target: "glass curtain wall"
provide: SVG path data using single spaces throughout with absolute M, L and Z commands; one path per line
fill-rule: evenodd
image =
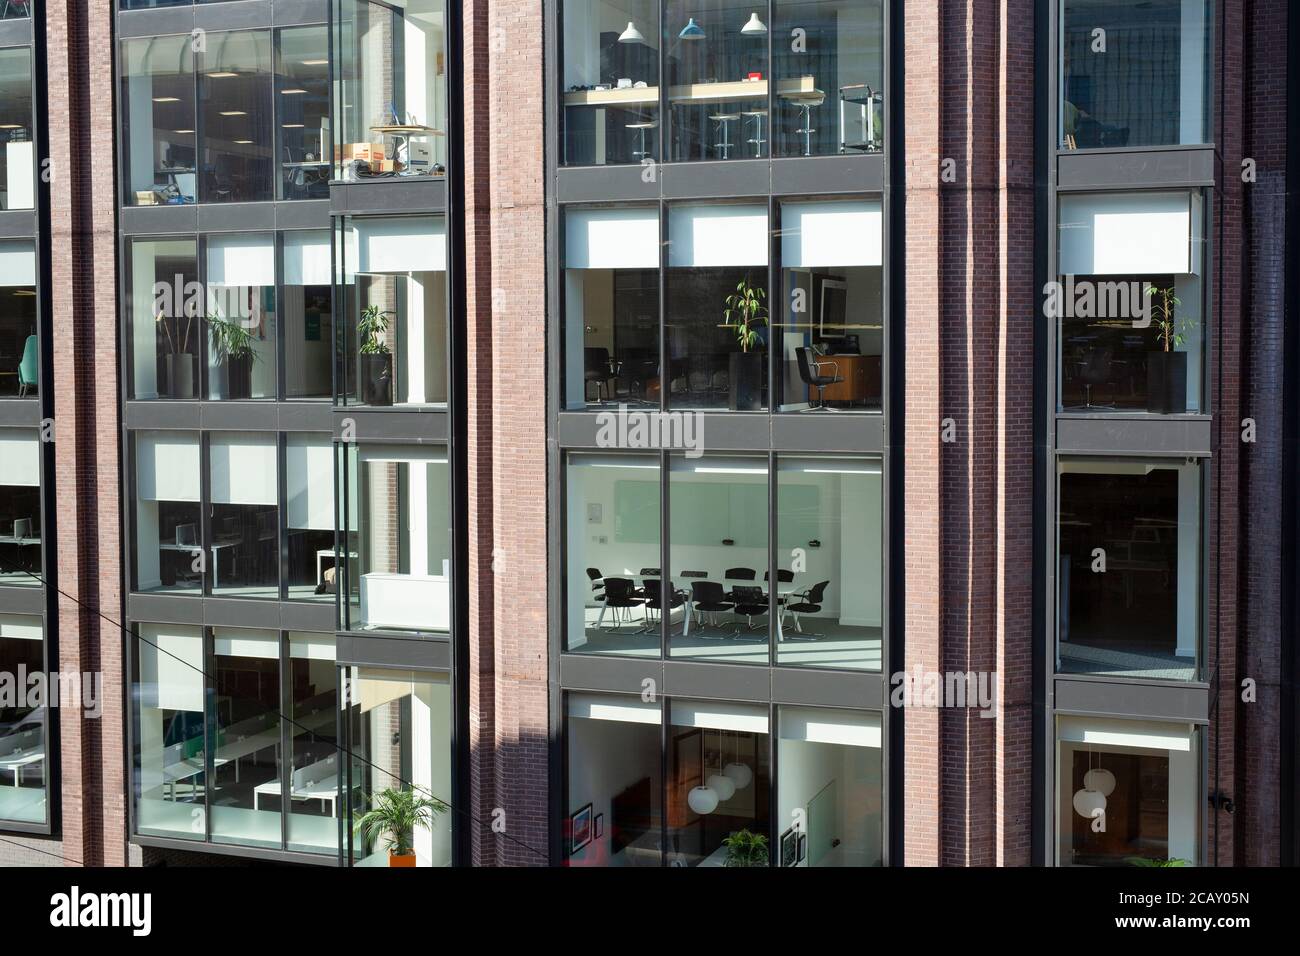
M 197 399 L 199 395 L 204 326 L 205 293 L 198 280 L 197 243 L 192 239 L 135 239 L 128 243 L 129 282 L 128 345 L 130 356 L 128 394 L 132 400 L 165 399 Z
M 4 156 L 0 166 L 0 209 L 35 209 L 35 174 L 36 166 L 31 53 L 27 47 L 0 50 L 0 140 L 4 145 Z
M 199 116 L 203 133 L 201 173 L 199 179 L 199 200 L 204 203 L 268 201 L 275 198 L 272 170 L 276 142 L 273 133 L 273 69 L 270 31 L 207 33 L 205 49 L 198 53 L 199 85 Z
M 39 351 L 37 333 L 38 311 L 37 307 L 35 247 L 33 241 L 0 241 L 0 398 L 36 398 L 39 393 Z
M 329 71 L 329 35 L 326 25 L 277 30 L 275 90 L 278 146 L 275 167 L 278 199 L 329 199 L 328 184 L 332 167 L 331 151 L 333 142 L 330 126 Z
M 214 545 L 210 555 L 202 540 L 200 440 L 198 432 L 137 431 L 132 433 L 135 478 L 134 531 L 132 544 L 133 572 L 133 589 L 140 592 L 163 591 L 201 595 L 205 566 L 222 550 Z
M 44 703 L 36 704 L 25 694 L 10 693 L 0 697 L 0 821 L 41 824 L 48 820 L 46 734 L 48 708 Z M 18 687 L 27 687 L 27 676 L 44 673 L 44 624 L 39 616 L 0 614 L 0 673 L 17 682 Z
M 275 270 L 275 235 L 270 232 L 238 235 L 214 234 L 205 239 L 208 352 L 208 400 L 274 399 L 277 395 L 276 342 L 277 308 Z
M 253 598 L 275 599 L 279 597 L 278 458 L 277 437 L 274 433 L 216 432 L 209 436 L 210 496 L 208 515 L 209 582 L 213 594 Z
M 10 586 L 39 587 L 42 581 L 42 520 L 40 485 L 41 465 L 40 461 L 41 443 L 36 429 L 0 428 L 0 585 Z
M 129 205 L 185 204 L 196 202 L 198 184 L 195 59 L 190 34 L 126 40 L 122 43 L 121 80 L 121 104 L 126 187 L 124 200 Z
M 285 359 L 284 364 L 284 398 L 289 399 L 307 399 L 328 400 L 332 395 L 332 375 L 335 334 L 332 292 L 330 235 L 327 230 L 287 232 L 283 234 L 283 260 L 280 304 L 283 317 Z

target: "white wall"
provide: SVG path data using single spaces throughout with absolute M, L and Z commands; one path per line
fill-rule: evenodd
M 612 813 L 610 801 L 625 789 L 648 776 L 652 779 L 652 802 L 655 812 L 661 812 L 661 801 L 659 725 L 579 718 L 568 720 L 569 770 L 568 806 L 563 809 L 564 818 L 591 802 L 593 823 L 596 815 L 604 814 L 604 833 L 571 857 L 572 865 L 629 865 L 622 856 L 611 858 Z
M 778 757 L 778 815 L 773 827 L 773 848 L 779 853 L 779 835 L 799 820 L 807 833 L 807 803 L 834 780 L 837 786 L 839 814 L 836 833 L 842 844 L 821 860 L 822 866 L 878 866 L 883 858 L 880 837 L 880 751 L 873 748 L 786 740 L 780 740 Z M 796 810 L 805 811 L 797 818 Z

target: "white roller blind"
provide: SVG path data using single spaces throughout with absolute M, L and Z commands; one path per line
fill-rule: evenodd
M 877 713 L 794 706 L 781 706 L 779 714 L 780 737 L 785 740 L 867 747 L 879 749 L 881 745 L 881 718 Z
M 290 658 L 297 659 L 335 661 L 335 635 L 303 632 L 290 632 L 289 636 L 290 646 Z
M 781 210 L 782 268 L 882 266 L 882 207 L 879 201 L 849 202 L 784 203 Z
M 36 431 L 31 429 L 0 429 L 0 486 L 38 487 L 40 483 L 39 452 L 40 443 Z
M 207 281 L 209 285 L 245 287 L 270 286 L 275 284 L 274 242 L 270 236 L 256 235 L 242 236 L 215 235 L 209 238 L 207 249 Z
M 446 464 L 448 460 L 446 446 L 438 445 L 360 444 L 358 447 L 359 461 L 367 462 Z
M 188 433 L 151 432 L 139 432 L 135 435 L 137 487 L 138 500 L 155 501 L 196 502 L 200 501 L 200 459 L 198 437 Z
M 34 287 L 36 283 L 35 275 L 36 271 L 34 246 L 31 242 L 20 241 L 18 242 L 0 242 L 0 287 Z
M 706 728 L 768 734 L 768 723 L 766 707 L 711 701 L 673 700 L 671 707 L 671 721 L 674 726 Z
M 399 273 L 445 271 L 447 267 L 445 223 L 442 218 L 418 217 L 397 219 L 353 220 L 354 250 L 352 273 Z
M 287 526 L 291 528 L 327 531 L 333 530 L 334 489 L 333 472 L 334 467 L 333 448 L 328 436 L 290 435 L 287 440 L 286 456 L 287 492 Z
M 670 266 L 683 267 L 742 266 L 766 266 L 768 262 L 768 220 L 766 207 L 755 205 L 685 205 L 672 208 L 669 213 Z
M 277 505 L 276 444 L 274 436 L 237 433 L 229 435 L 217 434 L 212 437 L 210 447 L 211 469 L 211 500 L 213 504 Z
M 449 676 L 438 673 L 422 673 L 417 676 L 414 672 L 366 670 L 353 670 L 353 678 L 356 685 L 354 689 L 361 713 L 365 713 L 377 707 L 415 693 L 417 684 L 449 684 Z
M 214 628 L 214 651 L 217 656 L 270 659 L 279 660 L 279 643 L 276 633 L 250 629 L 236 628 Z
M 1185 192 L 1067 195 L 1061 197 L 1059 208 L 1059 272 L 1064 275 L 1138 274 L 1146 273 L 1189 273 L 1194 271 L 1192 253 L 1198 237 L 1193 235 L 1192 194 Z M 1201 228 L 1197 215 L 1196 229 Z
M 331 285 L 331 250 L 329 233 L 325 231 L 310 231 L 306 232 L 289 232 L 285 234 L 283 250 L 284 262 L 284 284 L 293 286 L 322 285 Z
M 569 209 L 565 215 L 566 228 L 565 267 L 572 269 L 607 269 L 630 268 L 657 269 L 659 261 L 659 220 L 656 208 L 634 208 L 609 209 Z
M 203 709 L 203 642 L 198 628 L 175 625 L 157 625 L 143 624 L 138 627 L 142 706 L 201 713 Z
M 1101 745 L 1185 752 L 1190 751 L 1193 726 L 1189 724 L 1102 718 L 1062 717 L 1058 723 L 1060 740 L 1087 745 Z
M 2 614 L 0 618 L 0 638 L 31 640 L 40 641 L 43 637 L 42 619 L 38 616 Z
M 661 721 L 661 708 L 659 704 L 644 702 L 640 698 L 594 694 L 568 694 L 568 714 L 570 718 L 577 718 L 658 725 Z

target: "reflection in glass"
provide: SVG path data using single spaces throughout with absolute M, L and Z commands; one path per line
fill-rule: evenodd
M 279 567 L 277 439 L 274 434 L 223 432 L 210 436 L 210 505 L 208 529 L 208 546 L 211 557 L 209 575 L 213 593 L 252 598 L 277 598 L 279 594 Z
M 672 657 L 766 664 L 769 660 L 768 465 L 766 457 L 707 457 L 692 459 L 673 454 L 669 485 L 669 564 L 673 577 L 666 601 L 682 601 L 679 611 L 670 621 L 670 652 Z
M 207 262 L 208 397 L 213 401 L 276 398 L 276 302 L 274 236 L 270 233 L 236 235 L 212 235 L 206 240 Z
M 1193 681 L 1198 673 L 1200 635 L 1201 517 L 1200 465 L 1194 461 L 1081 459 L 1061 461 L 1059 477 L 1058 664 L 1061 672 Z
M 277 186 L 279 198 L 287 200 L 304 199 L 329 199 L 328 185 L 332 164 L 329 152 L 331 148 L 328 54 L 329 39 L 327 26 L 312 26 L 279 30 L 276 54 L 276 99 L 279 149 Z
M 209 800 L 213 842 L 277 848 L 281 846 L 281 797 L 279 753 L 281 741 L 279 636 L 274 632 L 235 628 L 214 628 L 215 755 L 213 762 L 214 791 Z
M 0 166 L 0 209 L 31 209 L 35 207 L 35 141 L 33 121 L 31 54 L 27 47 L 0 50 L 0 140 L 4 145 L 4 156 Z
M 334 567 L 334 518 L 333 447 L 329 435 L 306 435 L 290 434 L 286 440 L 286 523 L 288 562 L 288 597 L 292 600 L 321 600 L 333 602 L 333 592 L 327 585 L 325 571 Z
M 199 54 L 199 105 L 203 134 L 200 197 L 201 203 L 267 201 L 275 197 L 272 181 L 272 159 L 275 142 L 272 131 L 272 65 L 270 32 L 266 31 L 207 33 L 205 50 Z
M 122 43 L 122 109 L 126 202 L 131 205 L 181 204 L 196 202 L 197 184 L 194 56 L 190 34 L 127 40 Z
M 42 444 L 35 429 L 0 428 L 0 585 L 39 587 L 42 582 L 42 534 L 40 480 L 40 457 Z
M 333 635 L 290 632 L 289 637 L 289 683 L 291 752 L 288 850 L 295 851 L 336 853 L 338 845 L 338 801 L 340 790 L 339 768 L 342 757 L 339 750 L 336 725 L 338 707 L 337 670 L 334 663 L 335 640 Z
M 141 624 L 136 627 L 137 637 L 134 659 L 134 795 L 137 832 L 191 840 L 203 840 L 208 783 L 204 722 L 204 645 L 201 628 L 188 626 Z
M 658 4 L 652 0 L 563 0 L 563 48 L 564 163 L 568 165 L 593 165 L 637 163 L 658 158 L 658 110 L 659 84 Z
M 0 697 L 0 820 L 30 823 L 45 823 L 47 816 L 46 705 L 33 706 L 27 695 L 10 693 Z M 41 617 L 0 613 L 0 673 L 14 678 L 21 674 L 34 675 L 44 672 L 43 631 Z
M 201 593 L 204 566 L 209 557 L 201 539 L 200 468 L 199 436 L 196 432 L 136 431 L 133 435 L 135 462 L 135 521 L 132 553 L 134 564 L 133 589 L 140 592 L 163 590 L 196 594 Z M 214 559 L 220 549 L 214 548 L 211 555 Z
M 417 866 L 451 866 L 452 858 L 451 736 L 452 732 L 451 686 L 446 674 L 350 668 L 349 673 L 351 692 L 347 716 L 352 757 L 346 786 L 349 808 L 348 827 L 351 864 L 362 866 L 389 866 L 388 854 L 381 841 L 367 841 L 356 828 L 356 821 L 373 805 L 373 797 L 389 789 L 411 790 L 418 796 L 439 802 L 445 809 L 433 813 L 430 827 L 417 827 L 412 835 Z
M 570 455 L 566 467 L 567 650 L 593 653 L 656 657 L 660 655 L 660 630 L 656 619 L 662 608 L 646 606 L 659 582 L 660 548 L 660 471 L 657 457 L 630 455 Z
M 285 341 L 285 398 L 328 399 L 331 395 L 331 369 L 334 333 L 330 263 L 331 250 L 329 231 L 290 231 L 284 234 L 282 306 Z
M 130 278 L 129 341 L 131 360 L 129 381 L 131 399 L 194 399 L 199 397 L 200 372 L 199 361 L 202 346 L 204 295 L 198 280 L 195 240 L 154 240 L 132 240 L 129 245 Z
M 1125 0 L 1063 0 L 1061 55 L 1062 59 L 1061 144 L 1066 150 L 1208 143 L 1210 53 L 1209 47 L 1211 3 L 1206 0 L 1148 0 L 1138 4 Z
M 31 241 L 0 242 L 0 397 L 19 397 L 36 398 L 39 393 L 39 353 L 37 335 L 37 309 L 35 248 Z

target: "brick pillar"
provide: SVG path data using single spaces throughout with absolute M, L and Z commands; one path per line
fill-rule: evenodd
M 548 738 L 546 463 L 546 350 L 520 343 L 541 343 L 545 336 L 545 255 L 543 13 L 539 0 L 471 0 L 464 5 L 467 328 L 470 534 L 470 709 L 474 813 L 480 818 L 472 841 L 476 865 L 539 865 L 548 862 Z M 505 812 L 505 837 L 491 832 L 492 813 L 497 807 Z M 497 366 L 494 356 L 510 357 Z
M 85 720 L 77 708 L 58 709 L 62 774 L 53 784 L 60 792 L 64 859 L 94 865 L 125 865 L 127 811 L 124 760 L 121 594 L 117 349 L 113 85 L 106 52 L 112 48 L 112 5 L 65 2 L 45 4 L 48 69 L 46 77 L 50 163 L 50 259 L 56 436 L 54 494 L 58 503 L 56 537 L 60 596 L 58 600 L 59 668 L 66 672 L 103 672 L 104 714 L 99 720 Z

